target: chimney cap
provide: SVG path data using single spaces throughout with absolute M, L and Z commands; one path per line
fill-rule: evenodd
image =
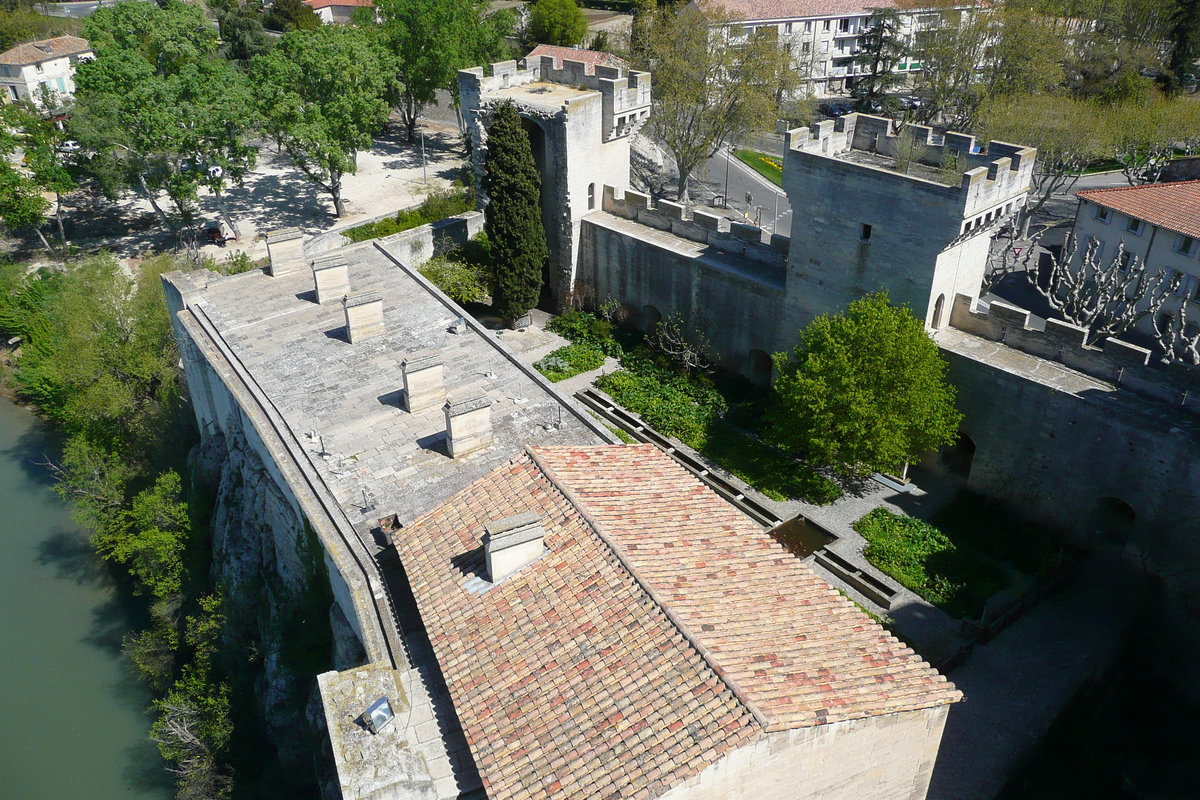
M 484 526 L 486 533 L 490 540 L 494 542 L 500 539 L 507 541 L 508 536 L 520 537 L 523 530 L 538 524 L 541 518 L 535 511 L 526 511 L 503 519 L 486 522 Z
M 443 365 L 444 362 L 439 353 L 426 353 L 426 354 L 411 356 L 404 358 L 401 363 L 401 367 L 408 372 L 414 372 L 436 366 Z
M 381 301 L 381 294 L 376 290 L 367 290 L 349 294 L 343 297 L 343 305 L 348 308 L 368 304 L 374 302 Z
M 498 583 L 539 559 L 545 551 L 545 531 L 539 515 L 531 510 L 505 518 L 485 523 L 485 533 L 483 541 L 487 570 L 492 583 Z
M 492 405 L 491 399 L 485 394 L 457 399 L 448 395 L 444 408 L 452 417 L 485 407 Z

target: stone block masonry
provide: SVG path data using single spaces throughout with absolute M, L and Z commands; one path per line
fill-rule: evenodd
M 382 300 L 378 291 L 368 290 L 347 295 L 342 300 L 345 316 L 345 331 L 349 343 L 358 343 L 364 340 L 382 335 L 384 331 L 383 309 Z
M 1088 330 L 1059 320 L 1047 320 L 1043 330 L 1030 325 L 1030 313 L 1001 301 L 994 301 L 987 307 L 964 295 L 955 298 L 950 321 L 955 328 L 1008 346 L 1043 359 L 1047 359 L 1168 406 L 1200 414 L 1200 367 L 1177 361 L 1166 363 L 1151 360 L 1151 351 L 1117 339 L 1107 339 L 1098 346 L 1085 345 Z
M 297 228 L 286 228 L 267 233 L 266 238 L 269 261 L 269 274 L 275 277 L 290 273 L 303 267 L 304 263 L 303 248 L 303 233 Z
M 436 354 L 429 354 L 422 356 L 406 359 L 400 364 L 403 382 L 403 405 L 411 413 L 418 413 L 434 407 L 440 407 L 446 399 L 443 363 L 441 358 Z
M 337 301 L 349 294 L 351 290 L 348 265 L 344 257 L 339 254 L 334 254 L 314 260 L 313 265 L 313 271 L 316 299 L 319 304 L 324 304 Z
M 460 399 L 449 397 L 443 408 L 445 417 L 447 449 L 450 456 L 455 459 L 460 458 L 490 446 L 493 442 L 491 411 L 492 402 L 486 395 Z

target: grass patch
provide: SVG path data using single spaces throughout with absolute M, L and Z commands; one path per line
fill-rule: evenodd
M 817 505 L 824 505 L 832 502 L 842 495 L 841 487 L 835 482 L 756 438 L 734 427 L 724 420 L 714 420 L 707 426 L 705 442 L 697 450 L 773 500 L 784 501 L 794 498 L 800 498 Z
M 433 192 L 417 207 L 400 211 L 394 216 L 348 229 L 342 233 L 356 243 L 401 232 L 473 210 L 475 206 L 474 191 L 468 187 L 455 186 L 450 188 Z
M 573 343 L 557 349 L 535 363 L 534 367 L 552 382 L 556 383 L 581 373 L 597 369 L 603 365 L 606 357 L 605 353 L 588 345 Z
M 734 151 L 735 157 L 778 186 L 782 187 L 783 172 L 781 159 L 751 150 L 741 149 Z
M 863 554 L 869 562 L 910 590 L 955 618 L 980 618 L 987 598 L 1008 584 L 1006 572 L 998 564 L 968 542 L 956 543 L 941 530 L 927 522 L 894 514 L 882 508 L 876 508 L 855 523 L 853 528 L 869 542 Z
M 1113 159 L 1106 159 L 1090 163 L 1084 170 L 1082 174 L 1086 175 L 1117 170 L 1121 170 L 1123 166 L 1121 162 Z

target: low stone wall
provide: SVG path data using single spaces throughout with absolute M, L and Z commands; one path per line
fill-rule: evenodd
M 649 196 L 632 190 L 622 193 L 610 186 L 604 185 L 602 207 L 604 211 L 680 237 L 687 240 L 711 246 L 721 252 L 743 257 L 751 261 L 784 266 L 790 246 L 790 238 L 780 234 L 767 234 L 759 227 L 749 224 L 735 222 L 701 209 L 690 209 L 682 204 L 664 200 L 654 204 Z
M 1070 368 L 1148 398 L 1200 414 L 1200 368 L 1175 361 L 1165 364 L 1151 360 L 1151 351 L 1117 339 L 1109 339 L 1096 347 L 1085 345 L 1088 330 L 1060 320 L 1047 320 L 1044 331 L 1031 327 L 1029 312 L 1001 301 L 993 301 L 989 307 L 976 308 L 971 298 L 961 294 L 956 296 L 951 312 L 950 323 L 955 328 L 1045 359 L 1059 362 Z

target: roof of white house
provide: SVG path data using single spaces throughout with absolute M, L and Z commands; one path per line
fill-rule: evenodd
M 1195 238 L 1200 239 L 1200 181 L 1182 181 L 1177 182 L 1105 189 L 1086 190 L 1077 192 L 1077 196 L 1093 203 L 1145 221 L 1150 224 Z
M 892 8 L 913 8 L 916 4 L 902 0 L 696 0 L 700 5 L 719 8 L 725 11 L 733 21 L 779 20 L 869 15 L 873 10 Z
M 69 35 L 49 39 L 19 44 L 0 54 L 0 64 L 21 66 L 32 65 L 50 60 L 91 52 L 90 43 L 85 39 Z

